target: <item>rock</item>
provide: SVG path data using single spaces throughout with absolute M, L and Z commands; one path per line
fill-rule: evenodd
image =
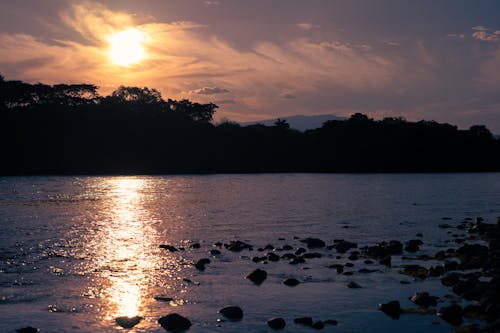
M 282 249 L 286 251 L 294 250 L 293 249 L 293 247 L 287 244 L 283 246 Z
M 344 266 L 340 264 L 332 264 L 327 267 L 329 268 L 336 269 L 339 274 L 343 272 L 344 270 Z
M 321 258 L 323 256 L 319 253 L 315 252 L 310 252 L 312 253 L 306 253 L 301 256 L 305 259 Z
M 359 253 L 351 253 L 348 257 L 348 259 L 354 261 L 359 259 Z
M 205 265 L 209 264 L 211 262 L 210 259 L 206 258 L 202 258 L 195 263 L 195 267 L 199 270 L 204 271 L 205 269 Z
M 299 248 L 295 251 L 295 255 L 301 255 L 301 254 L 306 252 L 307 250 L 305 248 L 301 247 Z
M 379 309 L 383 312 L 390 317 L 394 319 L 399 319 L 401 311 L 401 309 L 399 301 L 390 301 L 390 302 L 382 304 L 379 305 Z
M 213 244 L 215 245 L 213 246 L 220 248 L 221 248 L 223 244 L 221 242 L 217 242 Z
M 419 246 L 423 244 L 424 243 L 420 240 L 415 240 L 415 239 L 407 242 L 404 248 L 405 251 L 410 252 L 415 252 L 419 250 Z
M 335 240 L 333 245 L 329 246 L 328 249 L 337 249 L 335 250 L 339 253 L 346 253 L 349 249 L 356 248 L 359 246 L 355 243 L 343 240 Z
M 324 328 L 325 326 L 324 322 L 320 321 L 316 322 L 312 325 L 312 328 L 319 330 Z
M 391 267 L 391 256 L 388 256 L 384 257 L 381 261 L 380 259 L 379 263 L 386 266 Z
M 176 313 L 172 313 L 159 319 L 158 322 L 165 330 L 170 331 L 179 331 L 186 330 L 190 328 L 192 324 L 190 320 Z
M 179 250 L 175 247 L 170 245 L 162 244 L 158 246 L 161 247 L 159 248 L 165 249 L 171 252 L 178 252 Z
M 286 325 L 285 319 L 277 317 L 279 318 L 273 318 L 267 321 L 268 326 L 273 329 L 276 330 L 283 329 Z
M 362 288 L 359 284 L 353 281 L 350 281 L 347 285 L 347 287 L 353 289 L 357 289 Z
M 446 307 L 440 308 L 437 314 L 437 315 L 452 325 L 455 326 L 461 325 L 463 322 L 462 316 L 463 314 L 463 310 L 461 306 L 457 304 L 453 304 Z
M 396 240 L 392 240 L 388 242 L 382 242 L 377 244 L 373 246 L 364 247 L 363 250 L 366 255 L 375 258 L 382 258 L 386 257 L 390 255 L 398 255 L 402 254 L 403 250 L 403 244 Z
M 32 327 L 28 326 L 28 327 L 21 328 L 16 330 L 16 332 L 21 333 L 35 333 L 39 332 L 39 329 Z
M 312 326 L 313 322 L 313 321 L 312 317 L 299 317 L 294 319 L 294 323 L 308 326 Z
M 267 245 L 262 249 L 267 250 L 274 250 L 275 248 L 273 245 L 269 244 Z
M 346 267 L 352 267 L 355 265 L 352 263 L 348 262 L 343 265 Z
M 305 263 L 305 259 L 301 257 L 297 257 L 293 259 L 289 262 L 289 264 L 293 265 L 302 264 L 300 263 Z
M 210 254 L 214 256 L 222 254 L 221 253 L 220 251 L 216 249 L 212 249 L 210 252 Z
M 173 301 L 173 298 L 161 296 L 157 296 L 153 298 L 158 301 L 168 302 Z
M 479 329 L 478 325 L 473 323 L 469 323 L 462 326 L 458 327 L 454 329 L 454 333 L 476 333 L 483 332 L 486 330 Z
M 373 261 L 369 259 L 365 260 L 364 259 L 364 263 L 368 265 L 374 264 L 374 261 Z
M 266 254 L 268 260 L 274 262 L 275 262 L 279 261 L 280 257 L 274 253 L 270 252 L 271 253 L 267 253 L 267 256 Z
M 115 320 L 116 324 L 124 328 L 131 328 L 138 324 L 143 318 L 139 316 L 129 317 L 126 316 L 116 317 Z
M 306 244 L 308 248 L 312 249 L 313 248 L 321 248 L 326 246 L 325 242 L 320 239 L 316 238 L 306 238 L 299 241 Z
M 412 302 L 422 307 L 426 308 L 430 306 L 436 306 L 437 304 L 437 297 L 431 296 L 430 296 L 428 292 L 416 292 L 410 299 Z
M 284 279 L 283 284 L 284 284 L 291 287 L 297 286 L 299 283 L 300 285 L 300 281 L 294 278 L 289 278 L 285 280 Z
M 417 232 L 416 237 L 423 237 L 423 233 L 418 233 Z
M 281 258 L 287 260 L 291 260 L 296 258 L 296 255 L 295 255 L 291 253 L 286 253 L 282 255 Z
M 241 320 L 243 316 L 243 312 L 241 308 L 237 306 L 228 306 L 218 311 L 225 317 L 232 320 Z
M 329 320 L 325 320 L 324 323 L 326 325 L 330 325 L 334 326 L 338 325 L 338 321 L 337 320 L 327 319 Z
M 195 249 L 199 249 L 201 247 L 200 243 L 194 243 L 190 245 L 190 248 Z
M 360 273 L 367 273 L 380 272 L 380 270 L 376 269 L 371 269 L 363 268 L 357 271 Z
M 267 277 L 267 272 L 263 270 L 259 269 L 257 269 L 252 272 L 246 277 L 248 279 L 254 283 L 258 285 L 260 285 Z
M 227 244 L 224 244 L 224 247 L 228 250 L 234 252 L 240 252 L 244 249 L 253 250 L 253 246 L 249 244 L 238 240 L 239 241 L 232 241 Z
M 422 278 L 422 279 L 428 276 L 428 270 L 424 267 L 417 265 L 405 265 L 403 270 L 398 272 L 401 274 L 407 275 L 416 278 Z

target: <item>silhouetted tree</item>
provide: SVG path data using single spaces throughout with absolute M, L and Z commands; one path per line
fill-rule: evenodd
M 274 124 L 277 128 L 282 129 L 289 129 L 290 127 L 289 123 L 284 119 L 282 121 L 279 117 Z
M 204 104 L 194 103 L 186 99 L 178 101 L 170 99 L 169 98 L 167 102 L 171 111 L 187 116 L 190 119 L 197 122 L 207 123 L 211 121 L 215 112 L 218 107 L 217 105 L 212 103 Z

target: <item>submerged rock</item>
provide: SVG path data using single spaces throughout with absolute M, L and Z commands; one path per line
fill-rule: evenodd
M 190 320 L 176 313 L 172 313 L 159 319 L 158 322 L 165 330 L 170 331 L 179 331 L 186 330 L 190 328 L 192 324 Z
M 243 316 L 243 312 L 241 308 L 237 306 L 228 306 L 218 311 L 225 317 L 232 320 L 241 320 Z
M 291 287 L 298 286 L 296 285 L 300 284 L 300 281 L 294 278 L 289 278 L 284 281 L 283 280 L 283 285 L 284 284 Z
M 325 242 L 323 240 L 316 238 L 306 238 L 299 241 L 306 244 L 308 248 L 312 249 L 313 248 L 321 248 L 326 246 Z
M 279 317 L 277 318 L 273 318 L 267 321 L 268 326 L 273 329 L 276 330 L 283 329 L 286 325 L 286 323 L 284 319 Z
M 199 270 L 204 271 L 205 269 L 205 265 L 209 264 L 211 262 L 210 259 L 206 258 L 202 258 L 195 263 L 195 267 Z
M 236 241 L 232 241 L 227 244 L 224 244 L 224 247 L 228 250 L 234 252 L 240 252 L 244 249 L 253 250 L 253 246 L 247 243 L 238 240 Z
M 416 292 L 410 299 L 412 302 L 422 307 L 426 308 L 430 306 L 436 306 L 437 304 L 437 297 L 432 296 L 427 292 Z
M 444 320 L 451 324 L 451 325 L 456 326 L 461 325 L 463 322 L 462 316 L 463 314 L 463 310 L 461 306 L 457 304 L 453 304 L 446 307 L 440 308 L 437 314 Z
M 179 250 L 175 247 L 170 245 L 162 244 L 158 246 L 161 247 L 159 248 L 165 249 L 171 252 L 178 252 Z
M 407 242 L 404 248 L 405 251 L 410 252 L 415 252 L 419 250 L 419 246 L 423 244 L 424 243 L 420 240 L 416 240 L 414 239 Z
M 131 328 L 138 324 L 143 318 L 139 316 L 129 317 L 126 316 L 116 317 L 115 320 L 116 324 L 124 328 Z
M 389 301 L 391 302 L 381 304 L 379 305 L 379 309 L 383 312 L 390 317 L 394 319 L 399 319 L 401 313 L 401 309 L 399 301 Z
M 161 296 L 157 296 L 153 298 L 158 301 L 168 302 L 173 301 L 173 298 L 169 297 Z
M 349 249 L 356 248 L 358 247 L 357 243 L 355 243 L 343 240 L 344 239 L 339 239 L 341 240 L 335 240 L 333 245 L 328 246 L 327 248 L 330 249 L 337 249 L 335 250 L 339 253 L 346 253 Z
M 260 285 L 267 277 L 267 272 L 263 270 L 259 269 L 257 269 L 252 272 L 246 277 L 248 279 L 254 283 L 258 285 Z
M 325 323 L 322 321 L 318 321 L 314 323 L 313 323 L 311 327 L 315 329 L 318 329 L 319 330 L 324 328 L 325 327 Z
M 294 323 L 303 325 L 310 326 L 313 324 L 313 320 L 312 317 L 299 317 L 297 318 L 293 319 Z
M 16 330 L 16 332 L 21 333 L 35 333 L 39 332 L 39 329 L 32 327 L 28 326 L 28 327 L 21 328 Z
M 216 256 L 216 255 L 220 255 L 221 253 L 220 251 L 216 249 L 212 249 L 211 251 L 210 249 L 210 254 Z
M 357 283 L 353 281 L 350 281 L 347 285 L 347 287 L 353 289 L 357 289 L 362 288 L 361 285 L 360 285 Z

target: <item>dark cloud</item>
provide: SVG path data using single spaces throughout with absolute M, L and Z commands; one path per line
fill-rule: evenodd
M 229 93 L 230 91 L 226 89 L 218 87 L 204 87 L 199 89 L 191 91 L 191 93 L 198 94 L 206 95 L 219 94 Z

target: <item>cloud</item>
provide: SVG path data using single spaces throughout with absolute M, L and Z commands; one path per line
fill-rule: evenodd
M 452 39 L 463 39 L 465 38 L 465 34 L 447 34 L 446 37 Z
M 490 29 L 486 28 L 482 26 L 477 26 L 472 28 L 473 30 L 477 30 L 472 34 L 473 39 L 489 42 L 495 42 L 500 41 L 500 30 L 493 31 Z
M 297 28 L 303 31 L 308 31 L 319 28 L 320 27 L 319 25 L 315 25 L 309 22 L 300 22 L 296 24 Z
M 218 87 L 204 87 L 199 89 L 191 91 L 191 93 L 196 94 L 210 95 L 214 94 L 218 94 L 229 93 L 230 91 L 226 89 Z
M 384 44 L 388 46 L 399 47 L 400 45 L 400 43 L 396 41 L 383 41 Z
M 208 0 L 204 1 L 204 4 L 207 6 L 216 6 L 220 5 L 220 1 L 211 1 Z
M 296 99 L 296 96 L 290 93 L 285 93 L 280 96 L 284 99 Z
M 218 105 L 231 104 L 236 104 L 236 101 L 233 99 L 228 99 L 224 100 L 216 100 L 214 103 Z

